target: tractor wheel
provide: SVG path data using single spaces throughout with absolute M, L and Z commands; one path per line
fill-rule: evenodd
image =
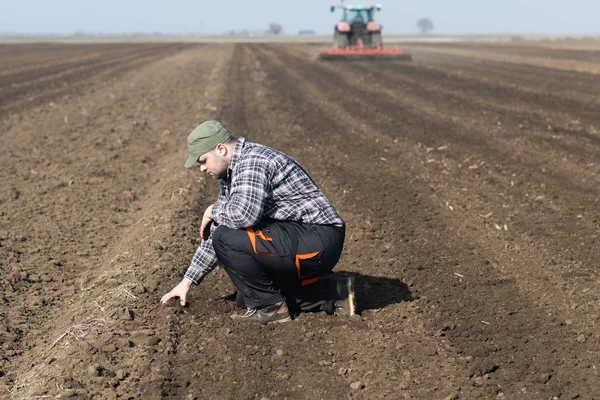
M 336 32 L 334 36 L 334 38 L 333 47 L 341 49 L 345 49 L 349 44 L 347 35 L 337 32 Z
M 380 32 L 376 32 L 378 33 L 372 33 L 371 36 L 371 47 L 374 48 L 383 48 L 383 46 L 382 37 Z

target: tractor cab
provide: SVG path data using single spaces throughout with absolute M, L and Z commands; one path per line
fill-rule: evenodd
M 366 6 L 360 5 L 345 5 L 331 6 L 332 13 L 338 8 L 343 10 L 342 19 L 336 24 L 334 35 L 336 44 L 339 48 L 354 47 L 360 47 L 379 48 L 382 46 L 381 41 L 381 26 L 374 21 L 374 12 L 382 9 L 380 5 L 373 6 L 373 5 Z
M 355 23 L 361 23 L 365 24 L 369 22 L 373 22 L 374 20 L 373 16 L 376 6 L 371 6 L 365 7 L 361 5 L 352 6 L 348 5 L 349 6 L 344 6 L 342 18 L 340 22 L 345 22 L 350 24 Z M 335 11 L 335 6 L 332 6 L 332 12 Z M 379 6 L 378 10 L 381 10 Z

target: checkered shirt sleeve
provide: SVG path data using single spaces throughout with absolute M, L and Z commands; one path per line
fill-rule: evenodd
M 187 270 L 184 277 L 189 279 L 196 285 L 200 284 L 204 277 L 212 271 L 217 265 L 217 258 L 212 243 L 212 235 L 217 226 L 214 223 L 210 230 L 210 235 L 207 240 L 203 240 L 197 249 Z M 222 182 L 221 184 L 217 204 L 226 202 L 226 199 L 224 192 L 225 188 Z
M 273 176 L 273 167 L 270 160 L 266 157 L 266 154 L 257 154 L 251 157 L 246 157 L 239 162 L 232 177 L 230 188 L 229 199 L 227 202 L 219 203 L 215 204 L 212 209 L 212 217 L 217 224 L 222 224 L 232 229 L 237 229 L 251 227 L 257 224 L 263 215 L 266 201 L 270 193 L 270 181 Z

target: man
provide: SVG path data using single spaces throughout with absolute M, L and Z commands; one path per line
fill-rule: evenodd
M 191 132 L 187 139 L 189 156 L 185 168 L 199 164 L 201 171 L 220 180 L 220 190 L 217 202 L 206 209 L 201 224 L 202 240 L 182 281 L 161 299 L 162 303 L 179 296 L 181 305 L 185 305 L 187 294 L 192 284 L 198 285 L 217 264 L 224 268 L 238 290 L 237 305 L 248 309 L 243 315 L 232 315 L 233 319 L 257 321 L 262 323 L 290 321 L 290 313 L 287 303 L 303 311 L 324 311 L 330 314 L 337 313 L 354 314 L 353 297 L 347 298 L 353 282 L 348 277 L 344 283 L 326 278 L 340 258 L 345 234 L 345 224 L 329 201 L 321 192 L 305 170 L 292 158 L 274 149 L 247 141 L 242 137 L 235 140 L 218 121 L 206 121 Z M 338 290 L 345 285 L 346 291 Z

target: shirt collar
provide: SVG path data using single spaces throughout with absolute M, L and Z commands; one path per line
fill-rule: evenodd
M 239 159 L 241 156 L 242 150 L 245 144 L 246 140 L 245 138 L 240 136 L 237 141 L 229 163 L 227 179 L 229 181 L 231 177 L 231 175 L 235 168 Z

